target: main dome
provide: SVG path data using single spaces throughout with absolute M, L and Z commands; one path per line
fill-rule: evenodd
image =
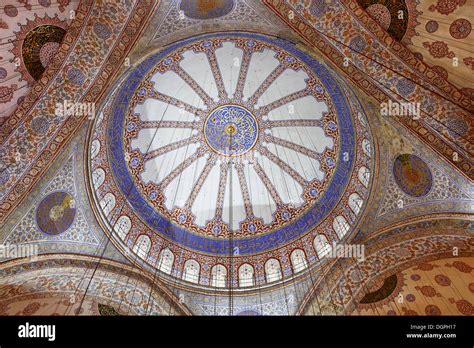
M 317 256 L 315 237 L 324 245 L 344 239 L 356 221 L 368 192 L 371 163 L 371 140 L 363 109 L 356 97 L 330 69 L 288 42 L 267 36 L 244 33 L 207 35 L 182 41 L 148 57 L 123 76 L 95 122 L 90 151 L 91 186 L 101 221 L 106 224 L 117 244 L 136 255 L 153 268 L 200 285 L 213 285 L 211 279 L 218 266 L 239 287 L 238 276 L 243 266 L 252 274 L 252 285 L 258 285 L 258 268 L 264 269 L 269 259 L 281 275 L 297 273 L 293 260 L 298 259 L 305 269 Z M 235 268 L 235 277 L 228 273 L 228 268 Z M 356 207 L 350 215 L 345 206 Z M 188 255 L 177 260 L 177 253 Z M 295 250 L 301 250 L 297 257 L 293 255 Z

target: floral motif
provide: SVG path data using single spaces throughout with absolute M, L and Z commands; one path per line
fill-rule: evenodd
M 434 4 L 429 7 L 429 11 L 433 11 L 431 12 L 437 11 L 443 15 L 447 15 L 453 12 L 459 7 L 463 6 L 466 2 L 466 0 L 438 0 L 436 4 Z
M 440 296 L 440 295 L 432 286 L 426 285 L 424 286 L 417 286 L 414 288 L 421 292 L 424 296 L 429 297 Z
M 456 39 L 463 39 L 467 37 L 471 32 L 472 28 L 470 21 L 466 19 L 461 18 L 456 20 L 450 25 L 449 31 L 451 36 Z
M 473 71 L 474 69 L 474 57 L 467 57 L 463 59 L 464 64 L 467 64 L 465 65 L 470 66 Z
M 426 41 L 427 42 L 423 42 L 423 46 L 428 49 L 430 54 L 435 58 L 443 58 L 445 57 L 450 58 L 454 58 L 455 56 L 454 52 L 450 51 L 448 46 L 446 42 L 440 41 L 435 41 L 431 43 Z
M 5 86 L 0 86 L 0 103 L 6 103 L 12 100 L 13 96 L 13 95 L 16 90 L 17 85 L 15 84 L 14 84 L 9 87 Z
M 22 314 L 26 316 L 30 316 L 34 314 L 39 310 L 41 306 L 40 303 L 36 302 L 31 302 L 33 303 L 30 303 L 23 309 Z

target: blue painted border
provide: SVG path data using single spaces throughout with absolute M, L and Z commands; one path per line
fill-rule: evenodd
M 348 182 L 355 157 L 355 145 L 354 130 L 349 107 L 346 102 L 342 91 L 328 68 L 307 54 L 299 50 L 292 44 L 286 41 L 257 34 L 231 32 L 229 33 L 211 34 L 190 38 L 171 45 L 163 50 L 150 56 L 133 69 L 125 80 L 113 103 L 112 114 L 107 129 L 109 159 L 112 172 L 121 191 L 128 199 L 130 205 L 148 225 L 164 237 L 176 242 L 185 247 L 201 252 L 217 255 L 229 255 L 231 244 L 230 240 L 215 239 L 192 233 L 173 223 L 158 213 L 142 196 L 135 185 L 124 160 L 122 136 L 127 107 L 135 91 L 146 74 L 162 59 L 175 50 L 185 45 L 211 37 L 236 37 L 260 40 L 279 47 L 297 57 L 310 67 L 326 88 L 334 103 L 338 115 L 340 138 L 340 150 L 336 168 L 331 181 L 320 199 L 303 215 L 297 220 L 279 229 L 260 236 L 232 240 L 232 249 L 238 247 L 240 255 L 247 255 L 262 252 L 283 245 L 308 232 L 326 216 L 335 206 L 343 193 Z M 349 154 L 348 161 L 343 161 L 345 151 Z

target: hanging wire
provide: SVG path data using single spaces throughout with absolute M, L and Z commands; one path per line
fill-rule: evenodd
M 111 239 L 104 235 L 106 240 L 105 246 L 104 247 L 101 253 L 100 257 L 95 266 L 91 277 L 90 278 L 83 296 L 80 302 L 79 308 L 77 310 L 78 314 L 79 313 L 81 309 L 88 290 L 96 272 L 103 258 L 105 252 L 108 246 Z M 124 198 L 121 206 L 117 214 L 120 218 L 123 208 L 128 200 L 128 196 L 129 196 L 133 188 L 132 184 L 128 189 L 128 190 Z M 149 143 L 147 147 L 147 151 L 145 152 L 148 152 L 151 145 L 157 132 L 157 130 L 155 130 L 155 132 Z M 82 282 L 82 280 L 81 280 L 75 293 L 78 291 L 80 286 Z M 85 277 L 86 272 L 87 274 L 88 269 L 87 269 L 83 277 Z
M 311 283 L 312 288 L 315 288 L 315 282 L 313 278 L 311 269 L 312 267 L 309 263 L 309 259 L 307 258 L 305 252 L 306 261 L 308 264 L 308 272 Z M 299 292 L 296 287 L 296 274 L 294 274 L 292 281 L 293 281 L 293 285 L 295 293 L 296 298 Z M 274 143 L 277 157 L 283 159 L 282 155 L 278 149 L 278 145 Z M 297 153 L 296 157 L 300 164 L 300 167 L 304 169 L 305 167 L 301 161 L 301 157 Z M 301 136 L 300 132 L 296 132 L 298 135 L 301 145 L 306 143 Z M 319 312 L 322 316 L 322 310 L 318 299 L 316 296 L 316 301 L 319 308 Z M 286 159 L 285 163 L 291 163 L 288 158 L 286 151 L 283 151 Z M 278 84 L 274 84 L 278 90 L 280 95 L 284 95 L 283 94 Z M 313 165 L 312 161 L 309 161 L 315 174 L 318 170 Z M 289 137 L 291 142 L 295 142 L 292 136 L 292 132 L 288 132 Z M 309 137 L 312 147 L 317 150 L 317 148 L 312 141 L 312 137 Z M 295 269 L 291 259 L 291 254 L 289 256 L 291 264 L 294 272 Z M 335 312 L 336 312 L 336 308 L 331 296 L 331 302 L 333 306 Z M 310 304 L 314 313 L 314 305 L 312 301 Z M 266 96 L 262 95 L 262 100 L 264 100 Z M 286 187 L 289 193 L 288 186 Z M 268 99 L 266 103 L 268 105 Z M 294 150 L 288 149 L 292 151 Z M 286 180 L 285 183 L 287 185 Z

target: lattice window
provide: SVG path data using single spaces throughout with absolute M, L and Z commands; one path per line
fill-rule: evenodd
M 279 261 L 273 258 L 268 260 L 265 264 L 265 273 L 267 282 L 271 282 L 276 281 L 282 279 L 282 275 L 281 268 Z
M 338 216 L 334 219 L 333 223 L 333 227 L 336 233 L 341 240 L 349 230 L 350 229 L 350 225 L 349 224 L 343 216 Z
M 158 261 L 158 269 L 165 273 L 170 274 L 173 266 L 174 260 L 174 255 L 172 251 L 170 249 L 166 248 L 161 251 Z
M 194 283 L 198 283 L 199 281 L 200 267 L 199 263 L 195 260 L 190 259 L 185 262 L 182 278 L 184 279 L 182 280 L 188 281 Z
M 244 264 L 240 266 L 239 271 L 239 286 L 242 287 L 246 287 L 253 286 L 254 284 L 254 270 L 252 266 L 248 264 Z
M 292 252 L 290 257 L 294 272 L 297 273 L 307 268 L 308 266 L 305 254 L 303 250 L 299 249 L 296 249 Z
M 129 217 L 124 215 L 119 218 L 116 223 L 114 227 L 114 231 L 119 235 L 122 240 L 125 240 L 126 236 L 130 230 L 131 228 L 131 221 Z
M 223 288 L 226 287 L 227 269 L 222 265 L 216 265 L 212 268 L 211 273 L 211 286 Z
M 361 183 L 366 187 L 368 187 L 370 178 L 370 173 L 369 169 L 364 166 L 363 166 L 359 168 L 358 174 L 358 178 Z
M 360 213 L 363 203 L 363 199 L 356 193 L 354 193 L 349 196 L 348 204 L 351 209 L 356 215 Z
M 103 214 L 106 216 L 108 216 L 115 206 L 116 205 L 116 201 L 115 196 L 111 193 L 109 192 L 104 196 L 100 202 L 100 205 L 102 209 Z
M 146 259 L 149 251 L 151 247 L 151 239 L 146 235 L 140 235 L 137 239 L 133 248 L 133 252 L 135 252 L 140 257 L 143 259 Z
M 326 236 L 322 234 L 318 234 L 314 239 L 313 244 L 319 259 L 321 259 L 325 256 L 330 252 L 331 247 Z
M 94 189 L 98 189 L 103 183 L 105 180 L 105 173 L 103 169 L 101 168 L 97 168 L 92 174 L 92 181 Z
M 362 144 L 362 148 L 364 153 L 369 157 L 373 156 L 372 155 L 372 151 L 371 146 L 369 140 L 365 139 L 363 139 Z

